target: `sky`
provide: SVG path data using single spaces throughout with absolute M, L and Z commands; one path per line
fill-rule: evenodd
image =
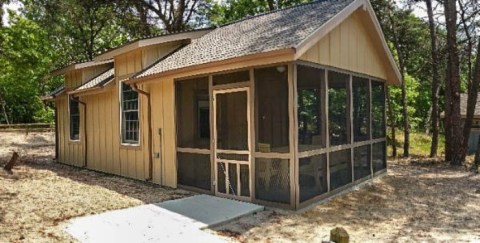
M 2 16 L 3 23 L 8 26 L 8 16 L 7 9 L 12 9 L 10 10 L 18 11 L 18 10 L 21 6 L 21 4 L 17 2 L 13 3 L 11 3 L 3 6 L 4 12 L 5 13 L 4 16 Z

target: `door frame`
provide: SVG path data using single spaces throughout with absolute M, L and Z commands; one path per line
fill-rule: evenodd
M 213 101 L 213 138 L 212 142 L 213 144 L 212 151 L 213 155 L 214 171 L 215 188 L 214 192 L 216 196 L 230 198 L 245 201 L 252 201 L 253 195 L 252 160 L 253 160 L 252 147 L 252 136 L 251 131 L 252 127 L 251 112 L 251 102 L 250 87 L 246 87 L 219 89 L 212 89 Z M 247 97 L 246 98 L 247 140 L 247 144 L 248 150 L 225 150 L 216 148 L 218 144 L 217 141 L 218 136 L 217 125 L 217 94 L 237 93 L 238 92 L 246 92 Z M 226 193 L 218 192 L 218 165 L 221 161 L 226 164 L 236 164 L 237 168 L 237 190 L 241 187 L 240 176 L 240 165 L 248 165 L 249 185 L 249 189 L 250 195 L 248 196 L 233 195 L 229 194 L 229 189 L 226 185 Z M 239 154 L 248 155 L 248 161 L 242 161 L 218 159 L 217 155 L 218 153 Z M 225 182 L 226 184 L 229 178 L 227 169 L 226 168 Z

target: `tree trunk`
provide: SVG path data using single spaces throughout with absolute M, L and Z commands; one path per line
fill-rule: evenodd
M 409 158 L 409 144 L 410 146 L 409 140 L 410 136 L 408 135 L 410 134 L 409 127 L 408 111 L 408 107 L 406 95 L 406 82 L 404 76 L 405 75 L 404 66 L 402 69 L 402 87 L 401 85 L 402 93 L 402 106 L 403 120 L 404 136 L 403 157 L 407 158 L 408 156 Z
M 480 53 L 480 39 L 479 39 L 477 51 L 477 56 L 475 64 L 474 72 L 472 81 L 468 91 L 467 110 L 465 121 L 463 128 L 463 142 L 460 155 L 461 157 L 461 162 L 465 161 L 468 149 L 468 142 L 473 122 L 473 118 L 475 114 L 475 109 L 477 101 L 478 93 L 480 78 L 480 59 L 478 56 Z
M 396 139 L 395 128 L 395 119 L 391 102 L 391 99 L 388 88 L 387 89 L 386 93 L 387 99 L 388 113 L 389 119 L 386 119 L 389 121 L 388 125 L 390 126 L 391 132 L 391 141 L 392 153 L 392 157 L 397 157 Z
M 446 158 L 449 157 L 451 165 L 457 166 L 462 164 L 461 156 L 461 152 L 463 144 L 462 131 L 462 123 L 460 113 L 460 79 L 459 58 L 459 54 L 457 46 L 457 15 L 456 0 L 445 0 L 445 14 L 447 34 L 447 74 L 446 87 L 448 91 L 445 98 L 449 97 L 449 103 L 446 104 L 446 111 L 448 106 L 450 114 L 446 114 L 446 120 L 449 120 L 449 125 L 446 124 L 446 129 L 449 129 L 449 148 L 446 152 Z
M 4 166 L 4 170 L 11 172 L 11 171 L 16 163 L 17 160 L 19 156 L 17 152 L 13 152 L 13 154 L 9 162 Z
M 432 140 L 430 150 L 430 157 L 436 157 L 438 152 L 439 120 L 438 122 L 439 114 L 439 107 L 438 100 L 440 83 L 439 66 L 439 56 L 437 46 L 437 38 L 433 13 L 432 0 L 425 0 L 427 7 L 427 11 L 429 22 L 429 26 L 431 42 L 432 73 L 431 101 L 432 102 L 431 111 L 431 122 Z

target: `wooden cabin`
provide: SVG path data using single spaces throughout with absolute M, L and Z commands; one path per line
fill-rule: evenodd
M 386 172 L 385 105 L 386 85 L 397 85 L 401 83 L 401 76 L 386 43 L 378 21 L 368 0 L 325 0 L 300 5 L 248 18 L 216 28 L 171 34 L 133 42 L 100 55 L 92 62 L 73 65 L 55 72 L 65 76 L 65 86 L 52 95 L 57 108 L 58 162 L 127 177 L 175 188 L 179 187 L 219 196 L 279 207 L 298 209 L 336 194 L 357 184 Z

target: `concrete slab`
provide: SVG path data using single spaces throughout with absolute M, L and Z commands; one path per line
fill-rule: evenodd
M 189 218 L 197 221 L 202 224 L 196 224 L 202 229 L 215 226 L 232 220 L 240 217 L 264 210 L 263 206 L 250 203 L 233 200 L 217 197 L 206 195 L 197 195 L 191 197 L 175 200 L 155 204 L 161 207 Z
M 198 195 L 192 197 L 164 202 L 156 204 L 151 204 L 125 209 L 112 211 L 100 214 L 73 219 L 65 230 L 81 242 L 192 242 L 223 242 L 218 238 L 201 230 L 204 228 L 209 227 L 255 212 L 263 210 L 263 207 L 257 205 L 205 195 Z

